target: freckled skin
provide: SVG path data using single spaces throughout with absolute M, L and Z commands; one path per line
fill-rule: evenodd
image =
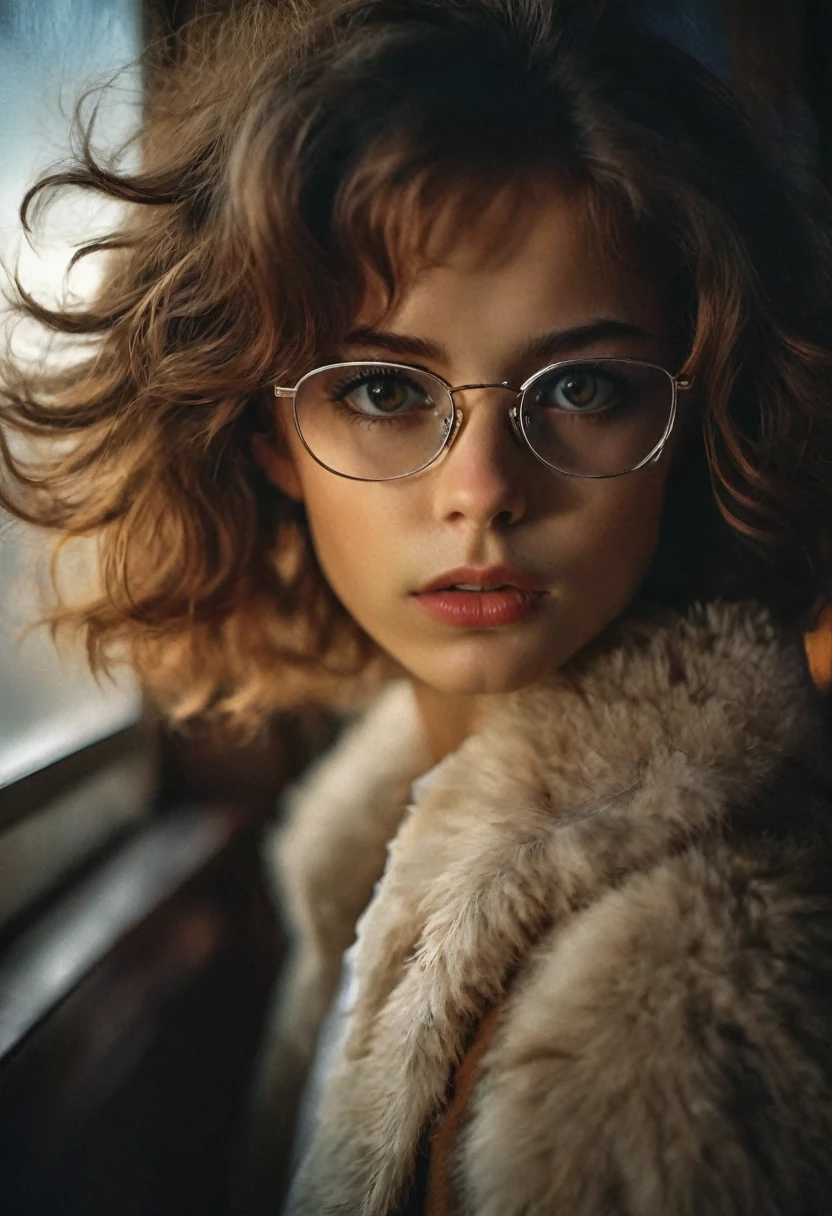
M 482 694 L 500 694 L 523 687 L 554 671 L 596 636 L 627 605 L 640 584 L 654 553 L 674 438 L 657 463 L 625 476 L 595 481 L 563 476 L 539 463 L 513 433 L 507 414 L 515 396 L 492 389 L 466 391 L 457 398 L 465 419 L 452 447 L 437 463 L 411 478 L 385 483 L 359 483 L 335 476 L 312 461 L 292 429 L 290 401 L 279 403 L 289 455 L 272 452 L 263 461 L 274 482 L 304 501 L 319 562 L 336 594 L 369 635 L 409 672 L 431 715 L 459 716 L 459 705 Z M 524 380 L 541 365 L 518 362 L 517 351 L 535 336 L 610 316 L 639 326 L 649 336 L 617 338 L 563 355 L 613 355 L 646 359 L 676 371 L 659 284 L 638 266 L 636 255 L 609 259 L 585 233 L 580 200 L 550 189 L 518 207 L 513 239 L 497 259 L 493 255 L 494 226 L 487 216 L 458 242 L 444 264 L 424 270 L 380 329 L 441 343 L 449 358 L 441 363 L 404 356 L 397 361 L 421 363 L 454 384 Z M 530 618 L 495 629 L 462 629 L 431 620 L 414 601 L 411 593 L 453 566 L 506 564 L 531 574 L 548 592 Z M 391 352 L 344 346 L 343 358 L 396 358 Z M 358 323 L 377 322 L 369 303 Z

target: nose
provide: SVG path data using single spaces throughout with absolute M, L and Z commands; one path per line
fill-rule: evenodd
M 433 470 L 436 477 L 434 507 L 438 518 L 457 523 L 467 522 L 482 531 L 490 527 L 507 527 L 521 519 L 527 510 L 526 494 L 529 472 L 522 441 L 516 434 L 509 412 L 516 398 L 516 391 L 490 385 L 490 391 L 470 390 L 456 397 L 458 425 L 445 456 Z

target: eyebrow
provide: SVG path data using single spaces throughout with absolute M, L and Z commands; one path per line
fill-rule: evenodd
M 530 339 L 513 353 L 517 361 L 552 358 L 562 354 L 578 351 L 603 341 L 618 338 L 648 339 L 653 336 L 636 324 L 616 318 L 599 318 L 571 328 L 553 331 Z M 368 347 L 389 353 L 427 359 L 446 364 L 450 361 L 447 350 L 440 344 L 424 339 L 388 331 L 360 327 L 351 331 L 345 338 L 345 344 Z

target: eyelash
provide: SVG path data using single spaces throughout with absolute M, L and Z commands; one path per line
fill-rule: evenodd
M 345 405 L 344 399 L 349 393 L 375 378 L 382 378 L 375 368 L 356 369 L 351 376 L 340 381 L 333 385 L 329 395 L 331 401 L 349 421 L 367 425 L 388 424 L 399 422 L 406 414 L 393 415 L 389 416 L 364 414 Z M 418 392 L 424 391 L 419 384 L 402 373 L 400 377 L 408 386 Z
M 336 383 L 331 390 L 333 399 L 339 399 L 355 388 L 374 378 L 399 378 L 403 380 L 411 387 L 419 391 L 421 387 L 416 381 L 412 380 L 403 373 L 396 373 L 395 377 L 392 373 L 381 373 L 371 367 L 357 369 L 349 376 Z

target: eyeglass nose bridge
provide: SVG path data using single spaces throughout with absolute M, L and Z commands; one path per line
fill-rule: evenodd
M 500 388 L 505 389 L 519 395 L 522 390 L 517 386 L 512 385 L 508 380 L 500 382 L 490 382 L 465 384 L 451 387 L 449 390 L 452 395 L 458 392 L 475 389 L 496 388 Z
M 522 395 L 522 389 L 508 381 L 497 382 L 471 383 L 448 388 L 454 410 L 453 424 L 449 428 L 443 450 L 447 451 L 453 443 L 461 427 L 464 417 L 464 411 L 456 405 L 455 394 L 464 391 L 478 389 L 498 388 L 513 393 L 517 400 L 509 411 L 509 418 L 516 437 L 522 442 L 526 442 L 519 416 L 519 402 Z

